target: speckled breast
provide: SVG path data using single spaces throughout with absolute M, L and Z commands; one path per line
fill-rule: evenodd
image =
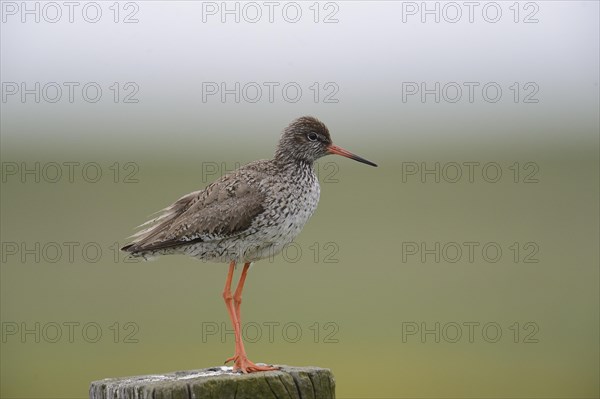
M 255 261 L 261 259 L 274 257 L 287 245 L 291 243 L 300 233 L 305 225 L 316 209 L 319 201 L 320 193 L 320 188 L 318 180 L 312 169 L 308 170 L 304 169 L 297 171 L 302 173 L 289 174 L 284 185 L 275 185 L 269 195 L 267 206 L 264 213 L 257 220 L 257 231 L 249 239 L 259 245 L 254 248 L 249 247 L 244 256 L 246 261 Z
M 265 180 L 260 183 L 261 189 L 267 194 L 264 203 L 264 211 L 254 219 L 251 225 L 243 234 L 220 241 L 201 243 L 182 248 L 185 254 L 207 261 L 220 262 L 251 262 L 267 258 L 272 258 L 296 238 L 317 207 L 320 195 L 320 185 L 312 167 L 291 170 L 283 176 L 277 175 Z

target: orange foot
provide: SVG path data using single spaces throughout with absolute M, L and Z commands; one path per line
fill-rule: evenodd
M 231 361 L 234 361 L 233 371 L 240 371 L 245 374 L 250 373 L 262 371 L 270 371 L 279 370 L 278 367 L 265 366 L 261 366 L 254 363 L 247 358 L 245 354 L 241 356 L 239 354 L 229 358 L 224 362 L 225 364 Z

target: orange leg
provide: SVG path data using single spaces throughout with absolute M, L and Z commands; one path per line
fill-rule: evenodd
M 234 356 L 226 360 L 225 363 L 234 360 L 234 371 L 240 370 L 244 373 L 263 371 L 279 370 L 277 368 L 266 366 L 259 366 L 250 361 L 247 357 L 242 339 L 241 330 L 241 311 L 240 311 L 242 299 L 241 297 L 245 281 L 250 264 L 249 262 L 245 264 L 236 289 L 234 295 L 231 294 L 231 285 L 236 262 L 232 261 L 230 265 L 223 295 L 232 324 L 234 328 L 236 348 Z
M 230 319 L 234 328 L 235 338 L 235 354 L 239 353 L 239 347 L 242 342 L 241 339 L 241 334 L 239 334 L 240 329 L 240 325 L 237 321 L 237 317 L 234 306 L 233 301 L 233 297 L 231 293 L 231 286 L 236 262 L 232 261 L 229 266 L 229 270 L 224 289 L 223 296 L 227 309 Z M 226 363 L 230 360 L 229 360 L 224 363 Z

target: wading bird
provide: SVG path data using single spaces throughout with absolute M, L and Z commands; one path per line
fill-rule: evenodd
M 252 162 L 218 179 L 204 189 L 185 195 L 170 206 L 161 211 L 160 215 L 142 225 L 147 227 L 133 236 L 133 242 L 121 248 L 135 257 L 149 258 L 157 255 L 176 254 L 185 254 L 202 260 L 229 263 L 229 270 L 226 281 L 223 296 L 235 334 L 235 355 L 225 362 L 234 361 L 234 371 L 249 372 L 276 370 L 276 367 L 258 365 L 248 360 L 241 335 L 241 319 L 240 308 L 243 288 L 251 262 L 257 261 L 277 254 L 298 235 L 317 207 L 320 194 L 319 183 L 313 167 L 314 161 L 328 154 L 337 154 L 373 166 L 378 166 L 333 144 L 327 127 L 316 118 L 305 116 L 295 120 L 283 130 L 273 159 Z M 230 292 L 236 263 L 244 263 L 243 269 L 235 293 Z

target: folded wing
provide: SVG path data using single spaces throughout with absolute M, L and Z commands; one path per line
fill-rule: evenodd
M 220 240 L 243 234 L 248 230 L 254 219 L 264 211 L 263 206 L 265 195 L 258 190 L 258 182 L 253 184 L 238 180 L 231 181 L 217 181 L 203 190 L 191 193 L 181 198 L 170 206 L 164 209 L 158 217 L 145 223 L 141 227 L 149 225 L 146 229 L 139 232 L 133 236 L 134 241 L 121 249 L 135 255 L 188 245 L 192 243 Z

